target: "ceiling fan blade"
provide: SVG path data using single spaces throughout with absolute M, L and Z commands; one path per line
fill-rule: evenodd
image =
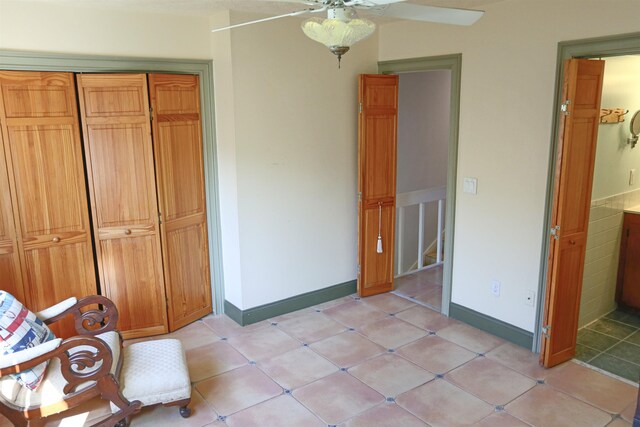
M 484 11 L 438 7 L 400 2 L 370 9 L 369 12 L 373 15 L 394 17 L 403 19 L 438 23 L 460 25 L 471 25 L 484 15 Z
M 278 19 L 286 17 L 297 16 L 302 15 L 307 13 L 320 12 L 326 10 L 326 7 L 322 7 L 315 9 L 311 8 L 285 14 L 274 16 L 256 20 L 241 23 L 219 28 L 213 29 L 212 32 L 216 32 L 228 30 L 236 28 L 269 21 Z

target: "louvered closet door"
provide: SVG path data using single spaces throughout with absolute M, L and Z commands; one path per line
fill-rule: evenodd
M 73 75 L 65 73 L 11 72 L 0 72 L 2 99 L 0 114 L 17 236 L 26 301 L 31 310 L 40 310 L 71 296 L 80 297 L 96 293 L 95 271 L 92 251 L 85 181 Z M 67 336 L 74 333 L 70 322 L 54 332 Z M 2 204 L 6 204 L 6 195 L 2 195 Z
M 174 330 L 204 316 L 212 311 L 205 200 L 199 82 L 197 76 L 149 74 L 149 87 L 153 116 L 153 139 L 159 200 L 160 204 L 165 283 L 168 298 L 169 328 Z
M 99 273 L 103 293 L 115 302 L 120 314 L 119 327 L 125 337 L 131 338 L 167 332 L 166 306 L 160 246 L 160 240 L 146 76 L 142 74 L 84 75 L 77 76 L 83 128 L 92 213 Z

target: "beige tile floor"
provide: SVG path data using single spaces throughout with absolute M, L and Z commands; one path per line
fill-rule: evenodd
M 536 354 L 444 316 L 413 301 L 390 294 L 360 299 L 354 295 L 242 328 L 225 316 L 209 316 L 169 335 L 181 340 L 185 346 L 192 383 L 192 417 L 181 420 L 175 408 L 144 408 L 132 421 L 133 426 L 156 426 L 276 427 L 337 426 L 343 427 L 484 426 L 541 426 L 545 427 L 630 426 L 636 402 L 636 387 L 573 362 L 548 370 L 539 367 Z M 93 402 L 91 406 L 74 411 L 75 416 L 50 422 L 51 426 L 78 426 L 91 423 L 107 411 L 105 404 Z

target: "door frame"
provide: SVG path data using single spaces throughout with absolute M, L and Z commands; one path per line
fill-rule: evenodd
M 181 74 L 194 74 L 199 76 L 202 114 L 203 151 L 205 175 L 205 187 L 208 230 L 210 273 L 214 313 L 219 314 L 224 313 L 224 280 L 222 270 L 222 254 L 219 206 L 219 185 L 217 175 L 217 154 L 214 117 L 213 68 L 213 61 L 209 60 L 172 59 L 104 56 L 69 54 L 55 54 L 49 53 L 0 50 L 0 66 L 3 70 L 80 72 L 103 73 L 151 72 Z
M 564 66 L 565 60 L 575 58 L 602 58 L 627 55 L 635 55 L 640 54 L 640 32 L 568 41 L 558 43 L 553 110 L 547 180 L 547 186 L 542 234 L 541 262 L 540 262 L 538 295 L 546 295 L 548 264 L 548 256 L 550 248 L 550 236 L 549 232 L 551 225 L 554 196 L 554 181 L 557 165 L 558 134 L 560 122 L 558 113 L 562 102 L 562 93 L 564 77 Z M 541 328 L 544 317 L 544 307 L 546 302 L 544 298 L 538 298 L 538 302 L 533 339 L 533 352 L 540 353 L 542 345 L 542 337 Z
M 446 226 L 443 277 L 441 313 L 449 317 L 451 298 L 453 262 L 453 248 L 455 229 L 455 202 L 457 182 L 458 144 L 460 107 L 461 74 L 462 54 L 447 55 L 384 61 L 378 63 L 378 72 L 382 74 L 397 74 L 411 72 L 417 72 L 443 70 L 449 70 L 451 74 L 450 103 L 450 128 L 448 142 L 448 149 L 445 221 Z

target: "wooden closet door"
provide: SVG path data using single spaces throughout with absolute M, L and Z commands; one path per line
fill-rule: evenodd
M 31 310 L 40 310 L 71 296 L 80 297 L 96 293 L 95 273 L 86 195 L 86 190 L 73 75 L 68 73 L 13 72 L 1 71 L 0 76 L 2 98 L 0 114 L 16 229 L 21 261 L 26 303 Z M 70 322 L 54 331 L 64 336 L 74 333 Z
M 198 77 L 191 75 L 177 75 L 149 74 L 149 87 L 153 118 L 152 123 L 154 151 L 161 218 L 165 285 L 168 298 L 169 326 L 172 331 L 212 312 L 207 232 L 200 108 L 200 94 Z
M 85 151 L 99 275 L 103 293 L 115 303 L 120 313 L 119 327 L 126 339 L 167 332 L 166 306 L 158 226 L 158 215 L 146 75 L 136 74 L 89 75 L 85 74 L 77 77 L 84 135 Z
M 17 240 L 10 193 L 8 175 L 6 165 L 2 133 L 0 133 L 0 283 L 0 288 L 12 294 L 21 301 L 26 301 L 24 293 L 20 265 L 19 261 Z

